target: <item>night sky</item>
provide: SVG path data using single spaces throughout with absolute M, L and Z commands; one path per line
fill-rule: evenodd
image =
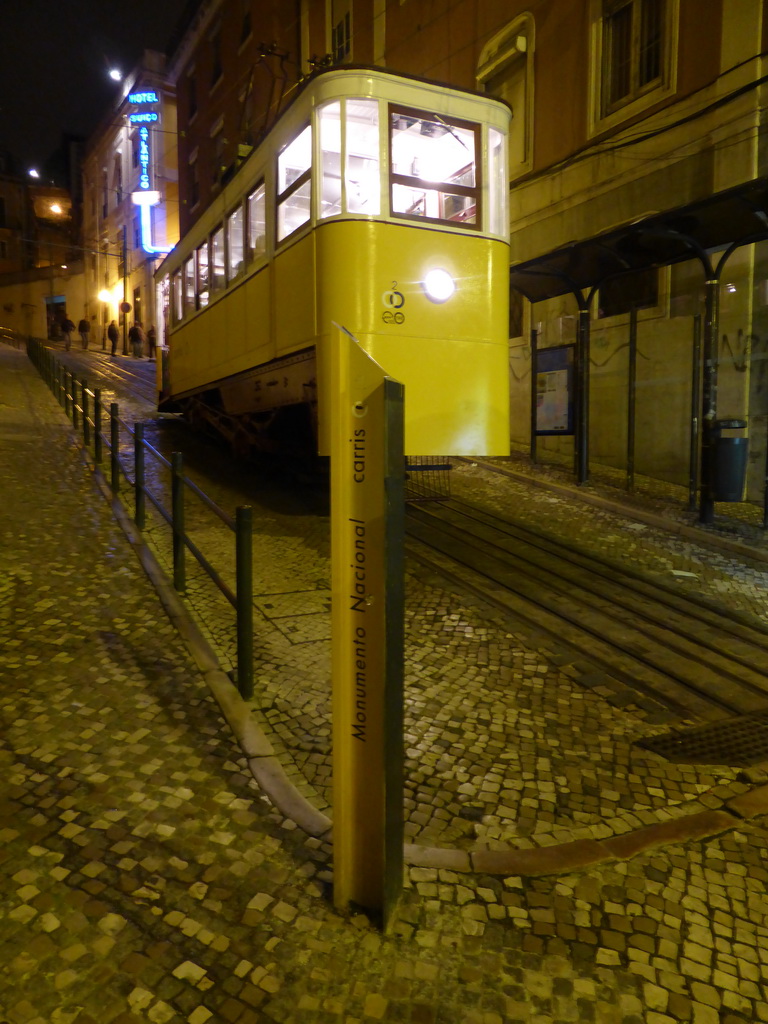
M 108 110 L 121 86 L 107 77 L 108 68 L 116 66 L 126 73 L 133 68 L 146 48 L 164 51 L 189 0 L 7 0 L 0 0 L 0 149 L 10 150 L 21 174 L 31 167 L 41 168 L 60 144 L 63 133 L 88 137 Z

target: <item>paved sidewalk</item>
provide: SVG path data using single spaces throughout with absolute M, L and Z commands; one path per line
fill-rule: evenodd
M 396 932 L 382 937 L 362 916 L 340 917 L 329 904 L 329 844 L 307 835 L 266 799 L 205 681 L 206 672 L 182 642 L 74 443 L 69 423 L 22 353 L 0 347 L 0 639 L 0 720 L 3 724 L 0 820 L 0 955 L 0 1020 L 22 1024 L 154 1021 L 315 1022 L 409 1021 L 442 1024 L 561 1024 L 586 1020 L 614 1024 L 705 1024 L 768 1021 L 768 858 L 761 779 L 637 760 L 629 739 L 645 725 L 639 711 L 613 706 L 469 604 L 465 607 L 437 578 L 409 582 L 409 833 L 420 848 L 439 848 L 446 860 L 411 866 Z M 514 875 L 493 860 L 512 847 L 529 858 Z M 272 639 L 272 665 L 289 648 Z

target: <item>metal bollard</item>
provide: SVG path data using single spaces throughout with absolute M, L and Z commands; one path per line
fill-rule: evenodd
M 247 700 L 253 696 L 253 604 L 252 581 L 252 508 L 248 506 L 239 506 L 236 510 L 236 588 L 237 610 L 237 683 L 240 695 Z
M 70 404 L 70 395 L 71 383 L 70 379 L 71 375 L 69 371 L 65 369 L 64 372 L 64 406 L 65 412 L 68 417 L 71 417 Z
M 79 414 L 77 395 L 77 388 L 78 382 L 76 376 L 73 374 L 71 378 L 72 402 L 72 424 L 75 429 L 79 428 Z
M 184 503 L 183 456 L 181 452 L 173 452 L 171 458 L 172 482 L 172 520 L 173 542 L 173 572 L 175 589 L 182 592 L 186 589 L 185 562 Z
M 119 465 L 119 411 L 117 403 L 110 403 L 110 437 L 111 489 L 113 494 L 117 495 L 119 491 L 120 466 Z
M 87 380 L 83 379 L 81 382 L 82 394 L 82 416 L 83 438 L 85 448 L 88 449 L 90 445 L 90 433 L 89 408 L 87 384 Z
M 101 389 L 97 388 L 94 391 L 94 461 L 96 465 L 100 465 L 102 460 L 102 439 L 101 428 L 102 412 Z
M 144 423 L 134 423 L 134 468 L 135 472 L 134 479 L 135 514 L 134 521 L 139 530 L 143 530 L 145 525 L 145 472 L 144 449 Z

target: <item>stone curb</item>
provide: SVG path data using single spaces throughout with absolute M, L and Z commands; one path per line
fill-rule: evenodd
M 529 877 L 569 873 L 599 864 L 627 860 L 654 848 L 710 838 L 736 828 L 745 821 L 768 814 L 768 786 L 762 786 L 735 797 L 725 803 L 723 808 L 689 814 L 680 818 L 658 823 L 604 840 L 582 839 L 558 845 L 524 849 L 461 851 L 405 845 L 405 861 L 409 866 L 452 870 L 459 873 L 473 873 L 508 876 Z

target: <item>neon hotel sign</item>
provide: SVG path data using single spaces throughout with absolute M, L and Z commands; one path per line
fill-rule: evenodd
M 129 115 L 129 122 L 134 125 L 140 125 L 138 132 L 139 141 L 138 160 L 140 169 L 139 178 L 139 191 L 132 193 L 133 202 L 141 208 L 141 229 L 142 249 L 151 254 L 168 253 L 168 249 L 152 245 L 152 227 L 151 208 L 160 202 L 160 192 L 151 189 L 151 140 L 150 131 L 147 125 L 158 122 L 159 116 L 158 111 L 145 108 L 159 103 L 158 93 L 151 91 L 129 93 L 128 102 L 141 109 L 132 111 Z

